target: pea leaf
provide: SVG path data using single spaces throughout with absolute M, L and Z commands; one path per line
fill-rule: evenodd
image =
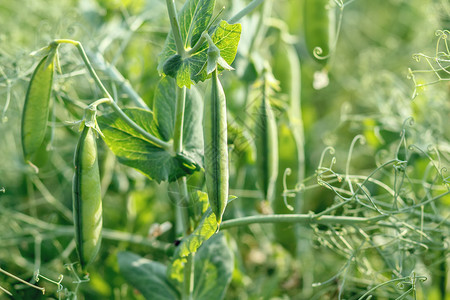
M 166 180 L 175 180 L 177 176 L 182 176 L 178 171 L 179 168 L 172 158 L 170 153 L 152 143 L 122 120 L 118 114 L 114 112 L 97 118 L 97 120 L 104 135 L 104 140 L 108 146 L 118 158 L 119 162 L 130 167 L 137 169 L 150 178 L 160 182 Z M 124 109 L 125 114 L 133 120 L 137 124 L 158 138 L 162 138 L 158 132 L 151 130 L 151 123 L 154 115 L 150 112 L 142 109 L 132 108 L 134 109 Z
M 203 104 L 201 96 L 195 87 L 193 87 L 186 92 L 186 103 L 184 119 L 183 138 L 183 152 L 189 157 L 202 166 L 203 154 L 203 129 L 202 125 L 203 111 Z M 159 132 L 165 141 L 173 138 L 175 119 L 176 93 L 176 84 L 174 79 L 167 77 L 163 77 L 160 82 L 155 93 L 153 110 L 154 116 L 152 126 L 152 130 Z
M 187 48 L 194 46 L 200 37 L 203 31 L 205 31 L 211 18 L 215 4 L 215 0 L 188 0 L 184 5 L 178 14 L 179 25 L 184 47 Z M 167 37 L 163 50 L 159 56 L 158 72 L 162 73 L 164 64 L 169 58 L 176 54 L 176 47 L 173 33 L 171 30 Z M 167 74 L 169 73 L 163 72 Z
M 178 178 L 192 173 L 192 170 L 185 168 L 176 156 L 152 143 L 122 120 L 118 113 L 114 112 L 97 118 L 98 122 L 103 133 L 105 142 L 121 163 L 136 169 L 157 182 L 166 181 L 174 181 Z M 157 88 L 154 101 L 154 113 L 143 109 L 133 108 L 123 110 L 134 122 L 153 135 L 161 140 L 168 141 L 173 138 L 173 127 L 175 116 L 175 83 L 174 79 L 163 78 Z M 183 135 L 184 139 L 184 154 L 198 163 L 202 163 L 203 153 L 202 122 L 202 101 L 199 94 L 194 88 L 187 92 Z
M 174 78 L 175 78 L 179 87 L 185 86 L 189 87 L 193 84 L 205 80 L 209 77 L 206 71 L 206 65 L 208 57 L 207 52 L 208 46 L 206 42 L 194 53 L 187 58 L 183 58 L 176 53 L 176 49 L 172 34 L 170 33 L 166 41 L 165 47 L 159 57 L 158 71 Z M 213 41 L 220 51 L 220 55 L 228 65 L 231 65 L 235 58 L 240 37 L 241 31 L 241 24 L 229 24 L 223 19 L 218 26 L 210 30 L 210 34 Z M 206 25 L 203 30 L 195 30 L 197 38 L 197 31 L 199 34 L 197 40 L 206 28 Z M 220 72 L 224 69 L 220 67 Z M 183 9 L 180 14 L 182 16 Z M 191 47 L 195 43 L 191 43 Z
M 234 257 L 232 252 L 228 245 L 223 232 L 215 235 L 203 244 L 203 245 L 195 256 L 194 284 L 193 299 L 202 300 L 217 299 L 219 300 L 224 298 L 228 286 L 231 280 L 234 267 Z
M 198 225 L 194 231 L 190 235 L 183 239 L 179 246 L 177 247 L 173 257 L 173 263 L 169 266 L 168 271 L 169 278 L 179 282 L 183 282 L 183 271 L 184 265 L 187 261 L 187 256 L 192 253 L 195 253 L 201 245 L 211 237 L 217 231 L 218 227 L 215 215 L 209 207 L 204 214 Z M 199 198 L 206 198 L 207 202 L 207 194 L 203 192 L 199 192 Z M 199 199 L 201 203 L 205 199 Z
M 120 271 L 128 282 L 134 287 L 139 290 L 146 299 L 163 300 L 173 300 L 180 299 L 180 294 L 172 284 L 168 280 L 166 276 L 166 266 L 160 263 L 156 262 L 140 257 L 140 256 L 130 252 L 120 252 L 118 255 L 118 260 Z
M 237 52 L 237 48 L 240 40 L 241 30 L 241 24 L 229 24 L 223 19 L 215 29 L 211 37 L 213 41 L 216 46 L 220 51 L 220 55 L 225 62 L 230 66 L 233 62 Z M 210 77 L 211 75 L 208 76 L 206 69 L 207 59 L 207 47 L 205 46 L 201 53 L 204 58 L 202 66 L 199 70 L 192 74 L 192 79 L 196 82 L 203 81 Z M 218 70 L 223 71 L 223 67 L 219 67 Z

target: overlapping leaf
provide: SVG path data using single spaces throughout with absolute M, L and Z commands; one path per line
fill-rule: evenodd
M 187 260 L 188 255 L 197 251 L 200 246 L 212 236 L 217 231 L 218 227 L 215 215 L 209 207 L 204 213 L 199 223 L 194 232 L 182 240 L 181 244 L 177 248 L 174 254 L 173 261 L 171 266 L 169 266 L 169 277 L 176 281 L 182 282 L 183 278 L 183 271 L 182 271 Z M 200 198 L 198 202 L 201 203 L 207 202 L 207 194 L 202 192 L 198 192 L 199 198 Z
M 122 120 L 118 114 L 114 112 L 98 118 L 98 122 L 105 137 L 104 140 L 117 157 L 120 162 L 128 166 L 133 167 L 157 182 L 166 181 L 173 181 L 182 176 L 188 174 L 179 161 L 173 154 L 152 143 Z M 154 136 L 164 141 L 169 141 L 173 136 L 173 127 L 175 115 L 175 83 L 174 79 L 163 78 L 157 88 L 154 101 L 154 113 L 141 109 L 125 109 L 124 111 L 134 122 Z M 187 92 L 185 116 L 185 126 L 183 131 L 184 141 L 184 153 L 198 163 L 202 162 L 203 149 L 202 128 L 202 105 L 200 96 L 194 88 Z
M 223 299 L 228 286 L 231 280 L 234 267 L 234 257 L 232 252 L 228 245 L 225 237 L 223 233 L 219 233 L 210 238 L 199 250 L 195 257 L 195 268 L 194 272 L 195 276 L 194 283 L 193 299 L 202 300 L 216 299 L 217 300 Z
M 164 48 L 159 57 L 158 71 L 175 78 L 179 87 L 185 86 L 189 87 L 193 84 L 206 79 L 208 74 L 203 69 L 207 60 L 207 43 L 205 43 L 194 53 L 187 57 L 182 57 L 177 54 L 175 41 L 171 30 L 166 40 Z M 215 0 L 191 0 L 186 2 L 178 15 L 180 29 L 184 47 L 188 50 L 195 45 L 203 32 L 207 30 L 215 4 Z M 241 29 L 241 24 L 229 24 L 225 21 L 221 21 L 218 27 L 208 30 L 214 42 L 221 52 L 221 55 L 229 65 L 232 63 L 235 57 L 240 37 Z
M 215 4 L 215 0 L 190 0 L 185 2 L 185 3 L 178 15 L 179 25 L 184 47 L 189 48 L 195 45 L 203 31 L 206 30 L 211 18 Z M 177 53 L 173 33 L 171 30 L 167 37 L 163 50 L 159 56 L 158 72 L 162 73 L 164 63 L 171 57 Z
M 125 279 L 134 287 L 141 292 L 146 299 L 159 300 L 173 300 L 180 299 L 179 293 L 173 285 L 167 280 L 166 273 L 166 266 L 160 263 L 143 258 L 131 252 L 120 252 L 118 255 L 118 260 L 120 271 L 124 276 Z

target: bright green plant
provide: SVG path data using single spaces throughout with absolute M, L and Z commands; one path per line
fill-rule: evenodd
M 344 8 L 356 1 L 301 1 L 297 3 L 255 0 L 217 11 L 215 0 L 186 0 L 178 11 L 173 0 L 154 4 L 155 15 L 137 14 L 126 21 L 130 34 L 142 26 L 144 32 L 159 22 L 158 4 L 168 13 L 170 30 L 160 41 L 159 56 L 145 56 L 151 65 L 140 83 L 143 97 L 134 89 L 133 76 L 149 66 L 130 59 L 116 69 L 115 64 L 125 52 L 121 43 L 110 65 L 100 53 L 117 46 L 112 35 L 85 49 L 79 40 L 56 39 L 34 54 L 43 57 L 31 74 L 22 114 L 22 143 L 25 161 L 34 167 L 26 174 L 27 196 L 36 189 L 42 197 L 20 212 L 6 206 L 2 211 L 12 222 L 0 221 L 6 230 L 0 247 L 17 247 L 25 258 L 32 256 L 20 245 L 33 244 L 34 265 L 25 259 L 19 262 L 34 271 L 29 283 L 6 271 L 8 265 L 0 264 L 1 273 L 44 292 L 38 279 L 60 298 L 187 299 L 386 299 L 433 299 L 433 292 L 445 300 L 449 229 L 448 213 L 449 179 L 445 172 L 448 165 L 448 133 L 441 131 L 445 109 L 436 112 L 435 125 L 427 120 L 412 129 L 409 114 L 395 106 L 406 97 L 388 98 L 398 81 L 384 71 L 372 76 L 359 61 L 354 71 L 366 74 L 357 92 L 366 100 L 356 104 L 363 107 L 355 113 L 339 100 L 351 98 L 342 91 L 350 84 L 340 78 L 338 40 Z M 421 54 L 431 66 L 434 61 L 442 68 L 432 70 L 439 82 L 447 80 L 448 30 L 439 31 L 437 59 Z M 278 15 L 281 5 L 304 11 L 302 34 L 292 35 L 293 27 Z M 330 87 L 319 83 L 310 88 L 312 79 L 318 61 L 330 75 Z M 66 196 L 47 187 L 73 184 L 72 213 L 63 202 Z M 47 164 L 39 160 L 39 151 L 51 149 L 56 140 L 53 159 Z M 54 270 L 40 260 L 47 254 L 57 256 L 60 269 Z M 378 89 L 371 98 L 364 93 L 377 79 L 391 90 Z M 416 87 L 415 95 L 425 85 L 416 80 L 421 71 L 410 71 Z M 2 291 L 20 297 L 20 289 L 1 284 Z M 48 219 L 40 217 L 42 202 L 53 209 Z M 124 16 L 140 5 L 122 2 Z M 97 2 L 108 14 L 115 9 L 113 3 Z M 57 124 L 76 119 L 80 130 Z M 9 88 L 13 81 L 11 74 L 0 69 Z M 365 116 L 370 103 L 382 111 Z M 331 123 L 332 139 L 324 131 L 324 123 Z M 427 119 L 417 107 L 413 112 L 418 120 Z M 74 154 L 74 168 L 63 163 Z M 147 39 L 130 54 L 141 53 Z M 61 133 L 49 138 L 50 129 Z M 437 148 L 423 147 L 433 141 Z M 69 56 L 72 46 L 78 55 Z M 52 182 L 51 171 L 59 176 Z M 437 92 L 433 97 L 447 99 Z M 119 42 L 128 43 L 129 35 Z M 338 22 L 332 19 L 340 12 Z M 426 278 L 433 278 L 429 287 Z M 328 117 L 339 112 L 339 117 Z
M 228 179 L 229 175 L 228 166 L 229 163 L 228 158 L 226 110 L 226 101 L 224 92 L 218 76 L 216 68 L 212 73 L 212 81 L 210 91 L 205 98 L 204 119 L 204 140 L 205 148 L 204 155 L 206 174 L 206 182 L 209 202 L 212 210 L 216 216 L 216 221 L 220 223 L 225 209 L 228 198 Z
M 22 144 L 24 156 L 26 161 L 29 162 L 34 160 L 34 156 L 38 151 L 42 143 L 44 143 L 45 133 L 47 129 L 48 118 L 50 109 L 50 98 L 52 87 L 54 68 L 54 64 L 55 50 L 52 50 L 53 55 L 48 55 L 43 58 L 38 65 L 31 78 L 26 97 L 23 111 L 21 132 L 22 134 Z
M 75 168 L 75 172 L 73 182 L 73 208 L 76 244 L 80 262 L 80 265 L 84 268 L 94 260 L 97 254 L 101 244 L 102 214 L 102 205 L 100 179 L 95 131 L 95 121 L 89 120 L 95 117 L 95 107 L 92 111 L 88 110 L 87 119 L 82 122 L 82 130 L 75 152 L 74 162 Z

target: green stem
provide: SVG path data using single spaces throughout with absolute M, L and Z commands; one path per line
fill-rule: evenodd
M 186 52 L 189 57 L 196 53 L 198 51 L 205 41 L 205 38 L 202 33 L 202 35 L 197 42 L 191 49 Z M 212 26 L 222 13 L 225 8 L 225 6 L 222 7 L 222 8 L 213 20 L 212 20 L 204 31 L 203 33 L 209 33 L 208 32 L 209 30 L 211 26 Z
M 174 129 L 173 146 L 173 150 L 175 153 L 179 153 L 183 151 L 183 138 L 184 118 L 186 95 L 186 87 L 181 87 L 183 88 L 176 87 L 176 97 L 175 120 Z M 187 178 L 183 177 L 178 179 L 178 184 L 179 196 L 181 199 L 181 212 L 182 220 L 184 231 L 186 235 L 191 232 L 190 228 L 189 215 L 187 208 L 189 204 L 189 197 L 187 189 L 186 179 Z
M 185 279 L 184 283 L 183 300 L 193 300 L 192 294 L 194 282 L 193 278 L 194 270 L 194 258 L 195 253 L 191 253 L 187 258 L 187 261 L 185 265 L 184 271 L 184 275 Z
M 130 84 L 128 80 L 126 80 L 120 72 L 112 65 L 108 64 L 100 53 L 86 51 L 87 55 L 95 66 L 100 69 L 113 81 L 119 84 L 119 86 L 123 91 L 135 104 L 144 109 L 150 110 L 146 103 L 144 101 L 133 88 Z
M 205 31 L 206 32 L 203 32 L 201 36 L 205 38 L 208 42 L 208 43 L 211 48 L 214 44 L 215 46 L 215 44 L 210 35 Z
M 35 229 L 9 237 L 4 235 L 0 240 L 0 248 L 4 248 L 18 245 L 22 243 L 35 243 L 37 234 L 42 240 L 51 240 L 63 236 L 73 236 L 73 226 L 57 226 L 44 222 L 36 223 L 34 219 L 26 216 L 32 220 L 25 220 L 22 218 L 17 218 L 44 230 L 43 232 L 36 233 Z M 150 239 L 144 236 L 131 234 L 126 232 L 117 231 L 112 229 L 102 228 L 102 238 L 106 240 L 125 242 L 132 244 L 144 246 L 156 251 L 164 253 L 168 255 L 172 255 L 174 251 L 174 245 L 170 243 L 166 243 L 155 239 Z
M 248 51 L 248 55 L 249 55 L 253 52 L 253 48 L 258 46 L 264 37 L 266 33 L 267 27 L 265 24 L 266 20 L 270 17 L 272 0 L 266 0 L 266 1 L 261 9 L 261 12 L 259 16 L 258 22 L 256 26 L 256 29 L 250 43 Z M 260 5 L 259 1 L 257 4 Z
M 228 20 L 228 23 L 233 24 L 237 23 L 238 21 L 246 15 L 253 11 L 257 6 L 261 4 L 265 0 L 254 0 L 247 5 L 247 6 L 237 13 L 232 17 Z
M 10 273 L 1 268 L 0 267 L 0 272 L 6 275 L 31 287 L 40 290 L 44 295 L 45 293 L 45 288 L 40 287 L 32 284 Z
M 206 38 L 202 34 L 198 41 L 196 43 L 191 49 L 186 52 L 187 56 L 191 56 L 197 52 L 203 44 L 205 42 Z
M 104 103 L 109 104 L 110 100 L 109 98 L 103 98 L 99 99 L 90 104 L 89 106 L 95 108 L 99 105 Z
M 314 224 L 340 224 L 344 225 L 367 224 L 374 223 L 388 218 L 390 215 L 381 215 L 374 217 L 370 218 L 356 217 L 334 216 L 326 216 L 316 217 L 315 215 L 307 214 L 294 214 L 290 215 L 284 214 L 278 214 L 276 215 L 267 215 L 251 216 L 229 220 L 225 221 L 221 224 L 220 229 L 227 229 L 239 226 L 245 226 L 256 223 L 285 223 Z
M 94 80 L 98 86 L 106 96 L 109 101 L 102 99 L 102 103 L 106 103 L 110 105 L 128 125 L 144 136 L 146 138 L 152 143 L 170 152 L 172 148 L 171 143 L 167 142 L 161 140 L 149 133 L 137 124 L 124 113 L 116 103 L 112 97 L 99 78 L 92 66 L 81 43 L 77 41 L 65 39 L 57 39 L 52 42 L 57 44 L 66 43 L 71 44 L 75 46 L 79 52 L 89 72 Z
M 186 177 L 182 177 L 178 179 L 178 190 L 181 201 L 180 205 L 182 221 L 184 232 L 186 236 L 190 234 L 192 231 L 191 225 L 190 225 L 188 208 L 189 204 L 189 196 L 188 192 L 187 187 Z
M 368 296 L 374 291 L 378 289 L 383 286 L 398 282 L 407 282 L 411 280 L 411 276 L 407 276 L 409 277 L 398 278 L 387 281 L 377 285 L 374 287 L 370 289 L 364 294 L 358 298 L 358 300 L 369 299 L 371 299 L 368 297 L 367 299 L 366 296 Z M 426 280 L 426 277 L 424 276 L 418 276 L 414 279 Z M 401 298 L 396 298 L 399 299 Z
M 177 153 L 182 152 L 183 139 L 184 117 L 185 106 L 186 96 L 186 87 L 184 86 L 181 88 L 176 87 L 176 103 L 175 118 L 174 137 L 173 150 Z
M 170 22 L 175 43 L 177 50 L 177 52 L 180 56 L 185 57 L 186 53 L 182 39 L 181 33 L 177 16 L 174 0 L 166 0 L 166 3 L 168 11 Z
M 172 148 L 172 144 L 170 142 L 166 142 L 159 139 L 149 133 L 137 124 L 125 114 L 115 102 L 115 101 L 111 100 L 109 103 L 112 107 L 127 124 L 141 134 L 151 142 L 157 146 L 158 146 L 164 149 L 169 152 L 171 152 Z
M 184 87 L 180 88 L 176 86 L 176 97 L 175 120 L 174 128 L 173 149 L 174 153 L 179 153 L 183 151 L 183 139 L 184 117 L 186 97 L 186 88 Z M 182 177 L 178 179 L 178 186 L 179 196 L 181 200 L 180 206 L 183 228 L 186 237 L 192 232 L 192 230 L 190 223 L 188 207 L 189 205 L 189 196 L 187 188 L 186 177 Z M 182 300 L 191 300 L 193 291 L 194 279 L 194 271 L 193 254 L 190 254 L 187 258 L 187 262 L 184 268 L 184 287 L 182 291 Z

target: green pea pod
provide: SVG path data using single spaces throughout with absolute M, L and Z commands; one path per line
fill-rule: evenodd
M 91 127 L 85 126 L 83 129 L 76 148 L 74 160 L 75 168 L 75 173 L 73 181 L 73 209 L 75 230 L 76 246 L 81 266 L 84 268 L 93 261 L 97 254 L 101 243 L 102 217 L 102 210 L 101 187 L 99 172 L 97 153 L 96 139 L 94 131 Z
M 334 34 L 334 11 L 330 7 L 331 0 L 304 0 L 304 30 L 305 40 L 308 51 L 311 55 L 317 61 L 323 64 L 326 64 L 330 51 L 330 42 L 333 38 Z
M 218 71 L 214 70 L 212 74 L 210 91 L 206 97 L 204 103 L 204 147 L 205 175 L 208 198 L 212 210 L 216 216 L 217 223 L 220 223 L 225 209 L 228 198 L 228 184 L 229 180 L 228 161 L 227 136 L 227 123 L 226 100 L 224 92 L 218 76 Z
M 34 159 L 34 156 L 44 141 L 46 129 L 48 122 L 50 103 L 50 98 L 52 86 L 54 69 L 53 57 L 45 56 L 40 62 L 36 68 L 31 78 L 28 88 L 25 100 L 22 117 L 21 135 L 23 151 L 25 160 L 29 162 Z
M 255 132 L 256 136 L 255 141 L 257 148 L 257 163 L 259 172 L 258 176 L 260 179 L 260 187 L 263 191 L 265 199 L 272 202 L 275 191 L 275 185 L 278 174 L 278 146 L 277 125 L 271 106 L 269 102 L 267 80 L 264 78 L 262 100 L 258 110 L 258 118 L 256 124 L 256 128 Z

